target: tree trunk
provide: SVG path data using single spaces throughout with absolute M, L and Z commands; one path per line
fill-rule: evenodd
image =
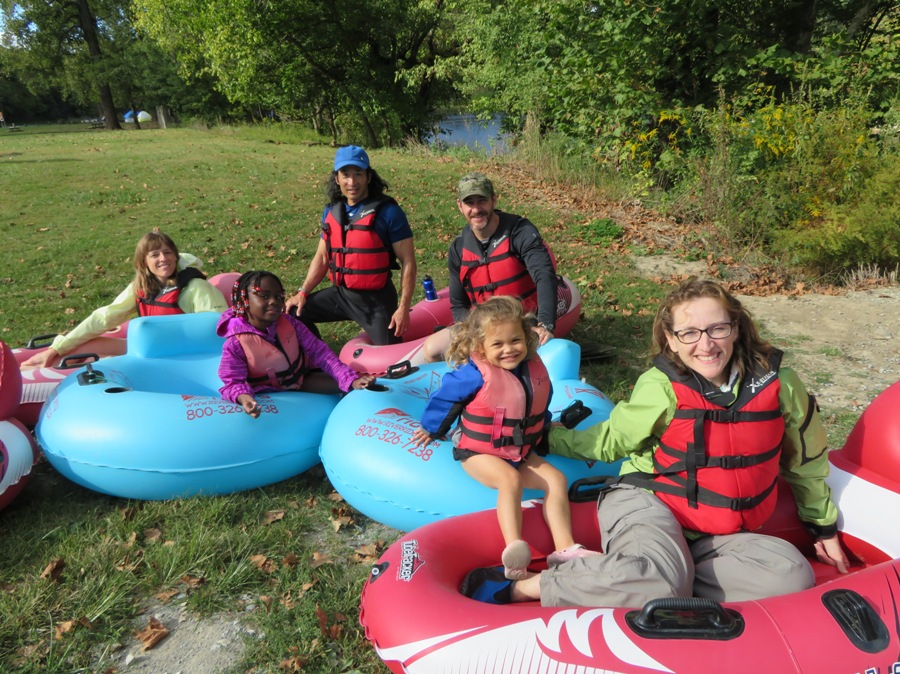
M 798 0 L 791 5 L 783 15 L 783 22 L 781 27 L 786 47 L 792 52 L 798 54 L 807 54 L 810 48 L 817 17 L 817 0 Z
M 100 63 L 103 59 L 97 32 L 96 19 L 91 10 L 87 0 L 75 0 L 79 15 L 79 20 L 89 52 L 94 63 Z M 98 81 L 96 84 L 105 119 L 106 129 L 115 130 L 121 129 L 116 113 L 112 93 L 108 81 Z
M 140 125 L 138 116 L 139 112 L 132 102 L 129 107 L 129 108 L 132 113 L 132 117 L 135 130 L 142 130 Z
M 332 108 L 328 107 L 327 110 L 327 116 L 332 136 L 332 146 L 337 148 L 338 144 L 338 130 L 334 113 Z
M 356 110 L 360 120 L 364 126 L 367 136 L 367 147 L 371 148 L 378 147 L 378 139 L 377 134 L 369 118 L 365 113 L 361 106 L 357 104 L 353 106 Z

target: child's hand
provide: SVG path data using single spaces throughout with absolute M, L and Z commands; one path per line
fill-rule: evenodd
M 237 402 L 243 406 L 244 412 L 254 418 L 258 418 L 261 413 L 261 409 L 256 400 L 251 394 L 242 394 L 238 396 Z
M 412 435 L 412 441 L 414 442 L 414 446 L 418 447 L 426 444 L 432 441 L 430 434 L 423 429 L 419 427 Z
M 375 375 L 366 374 L 361 376 L 352 382 L 351 388 L 354 390 L 359 390 L 365 388 L 370 383 L 376 379 Z

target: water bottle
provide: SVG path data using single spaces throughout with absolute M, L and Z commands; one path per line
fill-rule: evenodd
M 422 283 L 425 294 L 426 301 L 433 302 L 439 299 L 436 291 L 434 285 L 432 278 L 427 275 L 424 278 Z

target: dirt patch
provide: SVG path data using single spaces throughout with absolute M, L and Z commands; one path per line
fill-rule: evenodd
M 900 287 L 888 287 L 863 291 L 851 291 L 841 296 L 812 294 L 800 296 L 743 297 L 742 301 L 760 320 L 766 331 L 774 335 L 776 343 L 790 346 L 789 364 L 794 367 L 817 397 L 824 412 L 862 411 L 874 397 L 900 378 Z
M 185 604 L 176 601 L 170 604 L 153 603 L 135 623 L 135 633 L 145 629 L 152 617 L 164 626 L 169 633 L 151 649 L 143 650 L 143 643 L 134 636 L 122 649 L 116 658 L 117 670 L 131 674 L 224 674 L 234 669 L 243 656 L 247 639 L 261 636 L 244 624 L 239 613 L 222 613 L 200 619 L 186 610 Z M 248 605 L 247 610 L 253 610 L 254 606 Z

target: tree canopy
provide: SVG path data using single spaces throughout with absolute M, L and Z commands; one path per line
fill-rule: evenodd
M 318 1 L 310 0 L 287 0 L 276 3 L 261 3 L 254 0 L 233 0 L 227 3 L 209 3 L 202 0 L 134 0 L 135 23 L 179 59 L 185 72 L 208 72 L 230 100 L 277 110 L 280 115 L 307 118 L 336 132 L 337 121 L 371 145 L 398 141 L 406 135 L 419 135 L 428 125 L 437 107 L 447 101 L 453 90 L 441 75 L 444 61 L 454 59 L 459 51 L 448 19 L 450 4 L 441 0 L 421 0 L 415 3 L 391 0 L 363 3 L 353 0 Z
M 898 1 L 892 0 L 660 0 L 651 3 L 628 0 L 521 0 L 514 2 L 475 0 L 469 4 L 473 31 L 465 46 L 470 66 L 465 86 L 483 109 L 497 109 L 516 114 L 536 113 L 543 125 L 587 140 L 599 138 L 610 142 L 657 125 L 666 111 L 715 106 L 722 99 L 752 107 L 773 97 L 783 97 L 806 87 L 806 92 L 832 92 L 832 105 L 855 84 L 884 109 L 898 97 L 898 66 L 887 63 L 888 54 L 897 55 Z
M 99 104 L 110 118 L 113 97 L 119 106 L 167 104 L 179 107 L 211 105 L 211 93 L 226 97 L 236 115 L 252 112 L 308 121 L 335 139 L 356 139 L 371 145 L 398 143 L 407 137 L 424 138 L 447 106 L 468 106 L 486 114 L 502 112 L 513 125 L 530 115 L 545 129 L 556 130 L 595 146 L 597 156 L 619 156 L 624 144 L 651 134 L 661 143 L 670 143 L 688 110 L 714 108 L 723 100 L 737 109 L 752 109 L 800 92 L 818 104 L 836 106 L 849 95 L 865 98 L 872 110 L 888 111 L 898 98 L 898 0 L 592 0 L 367 0 L 228 0 L 0 0 L 8 30 L 17 36 L 16 47 L 4 49 L 17 79 L 35 88 L 55 86 L 81 103 Z

